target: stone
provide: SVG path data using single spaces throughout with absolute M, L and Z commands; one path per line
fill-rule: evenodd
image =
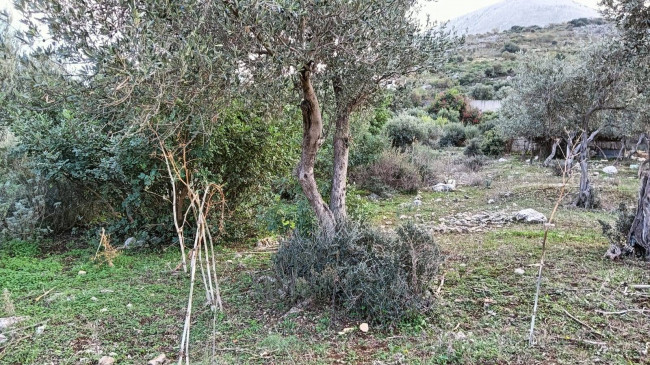
M 38 326 L 35 331 L 36 336 L 37 335 L 42 335 L 40 334 L 44 333 L 45 329 L 46 329 L 46 325 L 44 324 L 45 325 Z
M 518 268 L 514 270 L 515 274 L 520 275 L 526 274 L 525 273 L 524 269 L 520 268 Z
M 545 215 L 533 209 L 524 209 L 514 214 L 514 219 L 517 221 L 523 221 L 526 223 L 544 223 L 548 220 Z
M 409 217 L 405 215 L 401 215 L 399 218 L 400 220 L 404 220 L 409 218 Z
M 160 354 L 153 359 L 148 362 L 147 364 L 150 365 L 164 365 L 167 360 L 166 355 L 163 353 Z
M 495 202 L 495 200 L 493 199 L 489 199 L 488 202 L 488 204 L 494 204 Z
M 90 298 L 91 301 L 98 301 L 98 298 L 97 298 L 93 296 L 93 297 Z
M 605 173 L 610 175 L 617 174 L 618 172 L 617 168 L 613 166 L 608 166 L 604 168 L 601 170 Z
M 638 170 L 640 166 L 637 164 L 632 164 L 628 167 L 633 170 Z
M 380 196 L 374 193 L 372 193 L 366 198 L 369 200 L 373 202 L 376 202 L 380 200 L 381 198 Z
M 126 239 L 124 243 L 124 248 L 128 248 L 133 247 L 136 243 L 137 241 L 135 237 L 130 237 Z
M 130 303 L 129 303 L 126 305 L 127 309 L 132 309 L 133 307 L 134 306 Z
M 27 319 L 27 317 L 11 316 L 13 317 L 10 317 L 0 318 L 0 331 L 3 331 Z
M 504 158 L 501 158 L 497 161 L 503 163 L 504 162 L 508 162 L 508 160 Z
M 369 325 L 367 323 L 364 323 L 360 324 L 359 328 L 362 332 L 367 333 L 369 330 Z
M 456 187 L 456 181 L 454 180 L 450 180 L 446 183 L 440 183 L 435 185 L 430 189 L 435 192 L 448 192 L 455 191 Z
M 86 275 L 86 271 L 80 270 L 78 273 L 78 275 Z
M 115 364 L 116 361 L 115 358 L 108 356 L 104 356 L 99 360 L 98 365 L 111 365 Z

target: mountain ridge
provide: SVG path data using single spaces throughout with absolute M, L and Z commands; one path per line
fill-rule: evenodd
M 479 34 L 510 29 L 513 26 L 544 26 L 557 23 L 562 23 L 579 18 L 597 18 L 601 16 L 597 10 L 570 0 L 507 0 L 482 8 L 451 20 L 447 23 L 448 28 L 457 30 L 461 34 Z

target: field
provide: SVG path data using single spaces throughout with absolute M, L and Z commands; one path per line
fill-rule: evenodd
M 650 363 L 650 292 L 631 288 L 632 284 L 650 284 L 650 264 L 631 258 L 615 262 L 602 258 L 609 245 L 596 219 L 613 222 L 619 202 L 634 203 L 639 181 L 627 162 L 619 165 L 619 174 L 609 177 L 602 173 L 592 178 L 603 203 L 603 209 L 588 211 L 571 208 L 568 199 L 560 207 L 555 227 L 549 234 L 547 262 L 544 268 L 536 329 L 536 346 L 528 347 L 528 335 L 544 227 L 520 223 L 488 224 L 478 229 L 450 229 L 433 233 L 446 258 L 434 289 L 438 301 L 433 312 L 390 329 L 371 326 L 367 334 L 358 329 L 359 323 L 340 317 L 327 306 L 308 305 L 303 308 L 294 308 L 264 288 L 260 278 L 268 273 L 272 251 L 251 247 L 221 248 L 219 254 L 221 283 L 225 312 L 217 318 L 214 332 L 211 311 L 202 305 L 203 291 L 196 291 L 191 347 L 193 363 L 208 363 L 214 336 L 218 363 L 229 364 L 610 364 Z M 0 289 L 5 289 L 0 317 L 23 316 L 27 318 L 5 333 L 8 342 L 0 344 L 0 364 L 94 364 L 104 355 L 114 356 L 119 364 L 143 364 L 163 352 L 172 360 L 176 357 L 190 280 L 175 269 L 181 256 L 174 245 L 163 250 L 122 251 L 111 267 L 91 261 L 97 247 L 86 242 L 57 241 L 38 244 L 17 242 L 0 251 Z M 557 195 L 561 178 L 537 164 L 530 165 L 511 155 L 506 162 L 491 161 L 479 174 L 486 183 L 462 187 L 451 193 L 420 192 L 422 206 L 414 207 L 412 195 L 399 195 L 370 204 L 374 224 L 390 229 L 406 218 L 433 228 L 459 214 L 470 215 L 482 213 L 509 215 L 523 208 L 533 208 L 549 216 Z M 598 171 L 607 163 L 595 161 L 592 171 Z

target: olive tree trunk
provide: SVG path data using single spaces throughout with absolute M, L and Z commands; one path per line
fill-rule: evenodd
M 336 129 L 334 137 L 333 154 L 333 167 L 332 188 L 330 198 L 330 208 L 337 222 L 341 222 L 345 221 L 347 217 L 346 204 L 346 198 L 347 176 L 349 155 L 350 139 L 350 130 L 349 117 L 350 113 L 346 110 L 342 110 L 337 113 L 336 122 Z
M 631 227 L 628 239 L 628 244 L 637 254 L 646 258 L 646 259 L 650 259 L 650 171 L 646 171 L 642 176 L 636 214 Z
M 588 163 L 589 157 L 589 144 L 596 136 L 600 130 L 597 130 L 590 135 L 587 134 L 587 131 L 583 130 L 581 134 L 580 141 L 577 150 L 580 156 L 579 160 L 581 176 L 580 174 L 580 183 L 578 196 L 575 202 L 576 206 L 590 209 L 595 207 L 597 203 L 589 177 Z
M 336 224 L 335 218 L 333 213 L 329 206 L 325 203 L 318 189 L 314 173 L 315 164 L 318 151 L 323 142 L 322 134 L 323 124 L 319 103 L 311 79 L 314 69 L 314 63 L 310 62 L 300 70 L 300 79 L 303 95 L 303 99 L 301 103 L 301 108 L 303 120 L 303 136 L 301 148 L 301 158 L 297 170 L 297 176 L 303 191 L 318 220 L 319 227 L 326 232 L 334 232 Z

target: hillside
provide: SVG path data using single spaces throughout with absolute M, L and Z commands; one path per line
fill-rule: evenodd
M 570 0 L 506 0 L 494 5 L 486 7 L 451 20 L 448 25 L 463 34 L 478 34 L 507 30 L 514 26 L 545 26 L 550 24 L 567 22 L 574 19 L 583 18 L 595 18 L 600 17 L 598 11 Z

